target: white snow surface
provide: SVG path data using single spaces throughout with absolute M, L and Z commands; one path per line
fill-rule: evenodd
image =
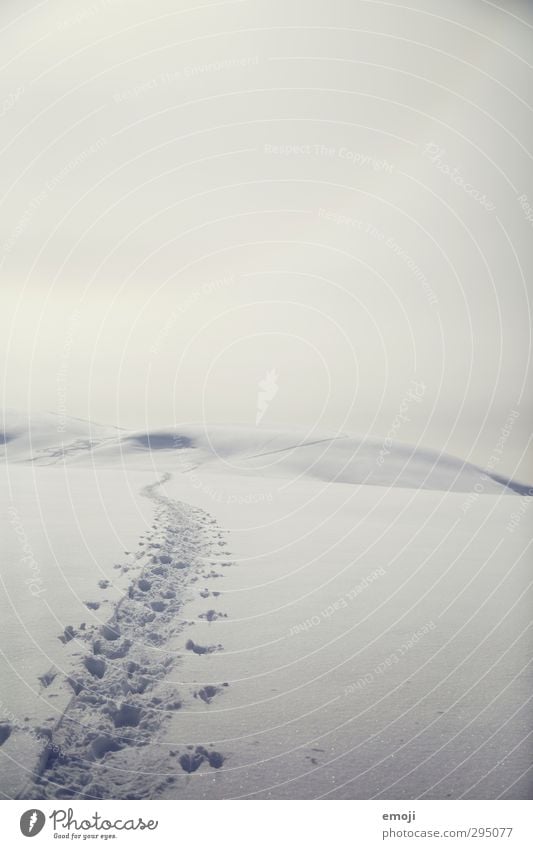
M 83 420 L 51 413 L 32 414 L 7 408 L 0 417 L 0 459 L 10 462 L 31 460 L 38 463 L 55 462 L 59 459 L 73 456 L 80 452 L 85 452 L 120 433 L 116 428 L 104 426 Z
M 9 411 L 5 415 L 0 638 L 0 792 L 8 798 L 522 798 L 530 796 L 529 702 L 530 698 L 530 530 L 526 515 L 509 529 L 523 498 L 472 465 L 422 449 L 365 439 L 344 434 L 292 433 L 239 428 L 191 426 L 132 433 L 75 420 L 60 420 L 51 415 L 27 416 Z

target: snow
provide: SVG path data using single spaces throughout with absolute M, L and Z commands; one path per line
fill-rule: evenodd
M 58 441 L 57 418 L 46 415 L 28 417 L 10 412 L 5 417 L 6 478 L 2 486 L 2 572 L 0 749 L 3 796 L 27 798 L 448 798 L 527 797 L 531 749 L 527 742 L 530 678 L 528 519 L 508 529 L 519 498 L 512 490 L 460 460 L 401 445 L 346 435 L 182 425 L 157 431 L 131 433 L 68 419 Z
M 214 465 L 223 474 L 237 473 L 241 475 L 259 473 L 264 477 L 284 477 L 307 476 L 327 483 L 335 482 L 470 492 L 479 481 L 482 470 L 455 457 L 396 443 L 391 444 L 371 438 L 353 437 L 346 434 L 306 434 L 296 431 L 292 433 L 226 427 L 181 426 L 175 429 L 165 429 L 133 433 L 104 440 L 90 451 L 91 463 L 113 466 L 118 463 L 143 467 L 148 453 L 152 464 L 157 453 L 165 452 L 165 462 L 182 471 L 207 464 Z M 489 475 L 483 488 L 488 492 L 500 492 L 506 482 Z M 73 456 L 73 462 L 87 464 L 87 452 L 82 451 Z
M 40 413 L 36 415 L 7 408 L 0 419 L 0 458 L 8 462 L 31 460 L 39 463 L 54 462 L 65 455 L 71 456 L 80 452 L 84 452 L 119 433 L 118 429 L 52 413 Z
M 0 721 L 8 716 L 11 725 L 20 730 L 58 720 L 73 691 L 64 681 L 81 654 L 78 637 L 63 643 L 60 639 L 67 627 L 104 620 L 108 617 L 130 581 L 128 573 L 136 568 L 132 558 L 123 552 L 136 547 L 140 527 L 150 522 L 150 508 L 139 493 L 140 483 L 148 483 L 148 475 L 126 477 L 104 470 L 96 475 L 86 470 L 69 469 L 67 477 L 64 467 L 45 468 L 14 464 L 9 466 L 9 477 L 2 482 L 2 597 L 0 675 L 2 682 Z M 44 687 L 38 678 L 51 670 L 54 677 L 53 682 Z M 1 748 L 5 754 L 17 748 L 14 737 Z M 86 602 L 98 604 L 98 609 L 88 609 Z M 31 706 L 31 724 L 26 720 Z M 8 787 L 14 786 L 6 777 Z

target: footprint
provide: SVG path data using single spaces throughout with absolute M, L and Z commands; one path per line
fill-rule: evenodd
M 199 615 L 199 619 L 205 619 L 210 622 L 216 620 L 220 618 L 227 618 L 227 614 L 215 611 L 214 609 L 211 609 L 206 612 Z
M 100 679 L 104 676 L 106 669 L 106 664 L 103 659 L 92 656 L 89 656 L 84 659 L 84 664 L 88 672 L 95 677 Z
M 219 769 L 223 764 L 225 760 L 224 756 L 220 753 L 216 751 L 211 751 L 213 752 L 208 753 L 208 761 L 210 766 L 215 769 Z
M 73 694 L 66 714 L 73 722 L 53 730 L 67 757 L 61 764 L 54 756 L 46 766 L 46 775 L 36 779 L 34 798 L 79 798 L 105 798 L 106 793 L 133 799 L 156 798 L 167 780 L 173 781 L 175 776 L 167 776 L 163 784 L 140 748 L 156 740 L 163 722 L 182 707 L 180 693 L 165 680 L 176 663 L 175 656 L 161 651 L 170 634 L 183 632 L 184 623 L 174 624 L 171 615 L 178 611 L 183 587 L 202 591 L 201 597 L 219 596 L 201 585 L 212 577 L 220 577 L 220 554 L 205 514 L 174 503 L 156 491 L 165 478 L 144 491 L 156 502 L 155 524 L 124 563 L 139 564 L 140 574 L 130 576 L 129 587 L 111 619 L 100 616 L 103 621 L 68 627 L 62 637 L 87 641 L 86 655 L 77 653 L 78 670 L 65 680 Z M 219 751 L 194 744 L 172 751 L 182 771 L 188 774 L 222 768 L 224 757 Z M 227 684 L 194 684 L 189 693 L 206 704 L 205 711 Z M 181 644 L 194 654 L 205 655 L 222 650 L 222 645 L 198 644 L 186 637 L 187 631 Z M 139 758 L 138 770 L 115 769 L 133 745 Z M 228 615 L 199 603 L 200 619 L 210 622 Z M 107 609 L 104 592 L 98 601 L 84 601 L 85 607 L 91 611 Z M 48 687 L 58 673 L 53 669 L 41 676 L 41 684 Z M 0 724 L 0 745 L 12 732 L 5 722 Z M 103 591 L 114 584 L 112 579 L 96 580 Z M 116 564 L 116 568 L 125 571 L 125 565 Z M 87 723 L 88 709 L 91 717 L 90 728 Z M 54 694 L 55 685 L 46 692 Z
M 116 728 L 123 727 L 138 727 L 141 718 L 142 712 L 141 708 L 124 702 L 119 709 L 112 715 L 113 720 Z
M 56 677 L 57 673 L 55 670 L 49 670 L 49 671 L 40 676 L 38 680 L 41 682 L 42 686 L 46 688 L 52 684 Z
M 194 754 L 185 754 L 180 756 L 179 762 L 183 770 L 188 773 L 192 773 L 196 771 L 204 761 L 204 756 L 197 752 Z

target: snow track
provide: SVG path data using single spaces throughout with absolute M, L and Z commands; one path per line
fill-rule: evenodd
M 68 681 L 74 695 L 50 734 L 50 745 L 45 748 L 33 779 L 20 798 L 154 798 L 174 782 L 176 774 L 195 772 L 202 764 L 205 769 L 219 769 L 225 756 L 206 745 L 188 746 L 171 750 L 162 741 L 163 728 L 171 715 L 182 707 L 182 695 L 172 681 L 180 657 L 171 644 L 187 625 L 180 616 L 181 607 L 194 591 L 194 586 L 201 576 L 209 576 L 204 562 L 225 543 L 214 519 L 201 510 L 171 499 L 161 493 L 160 486 L 171 478 L 167 473 L 160 480 L 144 489 L 142 494 L 154 501 L 155 515 L 151 531 L 140 539 L 136 559 L 142 562 L 142 569 L 107 622 L 76 632 L 77 638 L 86 644 L 87 651 Z M 184 693 L 184 698 L 199 698 L 207 704 L 220 688 L 206 683 L 197 693 Z M 220 650 L 222 646 L 199 646 L 189 638 L 184 649 L 202 653 Z

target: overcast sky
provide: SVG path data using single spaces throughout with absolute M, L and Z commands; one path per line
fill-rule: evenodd
M 134 428 L 199 421 L 256 425 L 258 385 L 270 371 L 278 388 L 259 426 L 308 428 L 385 436 L 415 380 L 422 386 L 420 402 L 411 400 L 396 438 L 487 463 L 510 414 L 516 412 L 499 470 L 532 481 L 533 472 L 524 457 L 531 429 L 531 396 L 528 388 L 533 209 L 531 76 L 533 16 L 527 3 L 449 2 L 414 0 L 407 11 L 396 2 L 272 0 L 195 4 L 188 0 L 95 0 L 36 3 L 3 0 L 0 10 L 0 228 L 2 388 L 3 406 L 55 411 Z

